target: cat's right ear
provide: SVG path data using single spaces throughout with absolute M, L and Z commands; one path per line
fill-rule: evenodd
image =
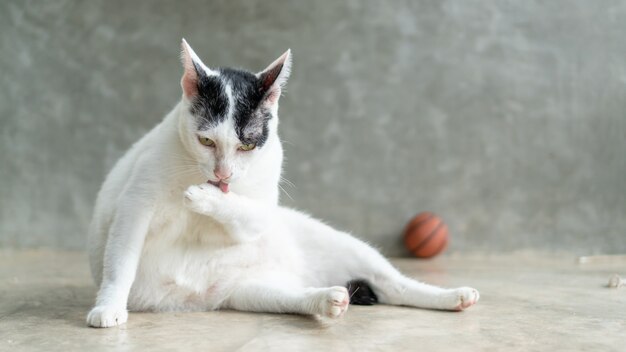
M 181 85 L 184 97 L 190 100 L 191 99 L 198 95 L 198 83 L 201 75 L 215 75 L 216 73 L 205 66 L 183 37 L 181 45 L 181 60 L 183 65 L 184 71 L 181 81 Z

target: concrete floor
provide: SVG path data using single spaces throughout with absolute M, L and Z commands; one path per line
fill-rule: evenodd
M 579 265 L 570 256 L 548 257 L 521 254 L 495 257 L 455 256 L 426 261 L 403 259 L 393 260 L 406 273 L 432 283 L 447 286 L 469 285 L 480 289 L 481 299 L 478 305 L 460 313 L 422 310 L 400 307 L 378 306 L 370 307 L 352 306 L 343 319 L 331 321 L 293 315 L 257 314 L 227 311 L 195 313 L 173 313 L 163 314 L 131 313 L 128 323 L 120 327 L 105 329 L 87 328 L 84 317 L 94 301 L 95 289 L 89 276 L 86 257 L 83 253 L 35 251 L 12 252 L 0 251 L 0 350 L 64 350 L 131 350 L 290 351 L 306 350 L 325 351 L 411 350 L 432 351 L 549 351 L 556 350 L 579 351 L 623 351 L 626 347 L 626 288 L 610 289 L 605 286 L 609 276 L 616 272 L 626 273 L 625 263 Z

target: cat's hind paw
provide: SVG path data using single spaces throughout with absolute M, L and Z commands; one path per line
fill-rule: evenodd
M 480 297 L 479 292 L 475 289 L 468 287 L 462 287 L 454 290 L 456 297 L 457 302 L 453 310 L 460 311 L 468 308 L 477 303 Z
M 128 313 L 127 309 L 110 306 L 96 306 L 91 310 L 87 316 L 87 324 L 92 327 L 100 328 L 113 327 L 111 326 L 121 325 L 127 322 L 128 318 Z
M 345 287 L 335 286 L 336 287 L 331 287 L 322 292 L 320 299 L 320 315 L 332 318 L 338 318 L 342 316 L 347 310 L 349 305 L 349 293 Z

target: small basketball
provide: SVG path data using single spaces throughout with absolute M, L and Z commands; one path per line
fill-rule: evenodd
M 439 216 L 430 212 L 422 212 L 414 217 L 408 224 L 405 229 L 404 236 L 404 242 L 407 249 L 417 257 L 422 258 L 430 258 L 442 252 L 446 247 L 448 243 L 448 227 Z

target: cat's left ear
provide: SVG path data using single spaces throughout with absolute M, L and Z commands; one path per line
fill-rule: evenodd
M 264 101 L 270 104 L 275 104 L 278 100 L 281 94 L 281 90 L 285 86 L 290 74 L 292 61 L 291 50 L 289 49 L 260 73 L 255 74 L 261 80 L 261 89 L 265 95 Z

